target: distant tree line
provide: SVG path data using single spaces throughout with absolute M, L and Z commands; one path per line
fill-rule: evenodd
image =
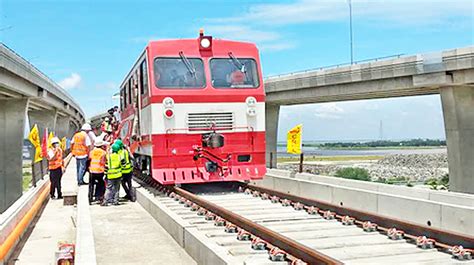
M 387 140 L 381 140 L 366 142 L 345 142 L 325 143 L 316 145 L 322 148 L 354 148 L 375 147 L 392 147 L 396 146 L 419 147 L 446 146 L 446 140 L 424 139 L 412 139 L 410 140 L 397 141 Z M 303 144 L 306 146 L 310 146 L 312 144 Z

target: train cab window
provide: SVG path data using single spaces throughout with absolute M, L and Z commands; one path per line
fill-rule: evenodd
M 155 85 L 159 88 L 201 88 L 205 87 L 205 78 L 203 62 L 200 58 L 188 58 L 183 55 L 179 58 L 156 58 L 154 62 L 154 71 Z
M 142 95 L 147 94 L 148 90 L 148 74 L 146 61 L 143 61 L 140 68 L 140 73 L 141 89 L 141 93 Z
M 236 58 L 232 56 L 228 58 L 217 58 L 211 59 L 210 63 L 212 84 L 216 88 L 257 88 L 259 84 L 258 70 L 257 65 L 254 59 Z

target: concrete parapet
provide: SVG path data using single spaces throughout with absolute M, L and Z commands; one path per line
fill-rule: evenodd
M 406 187 L 398 187 L 391 185 L 333 178 L 329 177 L 316 176 L 311 180 L 304 180 L 299 178 L 303 176 L 309 179 L 309 174 L 297 174 L 295 178 L 280 176 L 273 171 L 268 173 L 264 180 L 254 182 L 255 184 L 304 197 L 312 198 L 355 209 L 367 211 L 421 224 L 467 234 L 474 234 L 474 196 L 463 194 L 439 191 L 435 191 Z
M 40 209 L 44 203 L 46 203 L 48 198 L 47 193 L 49 190 L 49 180 L 42 180 L 38 182 L 36 187 L 30 189 L 17 200 L 4 212 L 0 216 L 0 264 L 6 263 L 15 248 L 30 225 L 33 218 Z
M 22 156 L 23 138 L 25 127 L 26 112 L 28 107 L 28 99 L 10 99 L 6 100 L 0 100 L 0 214 L 4 211 L 18 199 L 22 194 Z

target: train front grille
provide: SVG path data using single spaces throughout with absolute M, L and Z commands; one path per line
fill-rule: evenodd
M 187 113 L 187 123 L 188 129 L 193 130 L 206 130 L 212 128 L 223 130 L 231 130 L 234 125 L 234 116 L 232 112 L 216 112 L 212 113 Z

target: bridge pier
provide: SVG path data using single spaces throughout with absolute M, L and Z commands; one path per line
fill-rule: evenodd
M 70 118 L 66 116 L 57 115 L 55 125 L 55 132 L 60 139 L 63 137 L 71 137 L 70 130 Z
M 28 99 L 23 98 L 21 99 L 4 99 L 0 100 L 0 213 L 4 212 L 12 204 L 22 195 L 22 160 L 22 151 L 25 127 L 25 122 L 28 105 Z
M 265 104 L 266 126 L 266 166 L 270 168 L 276 168 L 277 164 L 277 143 L 278 125 L 279 119 L 280 105 L 272 104 Z
M 470 193 L 474 193 L 474 86 L 457 86 L 455 87 L 445 87 L 440 89 L 443 111 L 448 151 L 449 173 L 449 180 L 450 190 L 458 192 Z

